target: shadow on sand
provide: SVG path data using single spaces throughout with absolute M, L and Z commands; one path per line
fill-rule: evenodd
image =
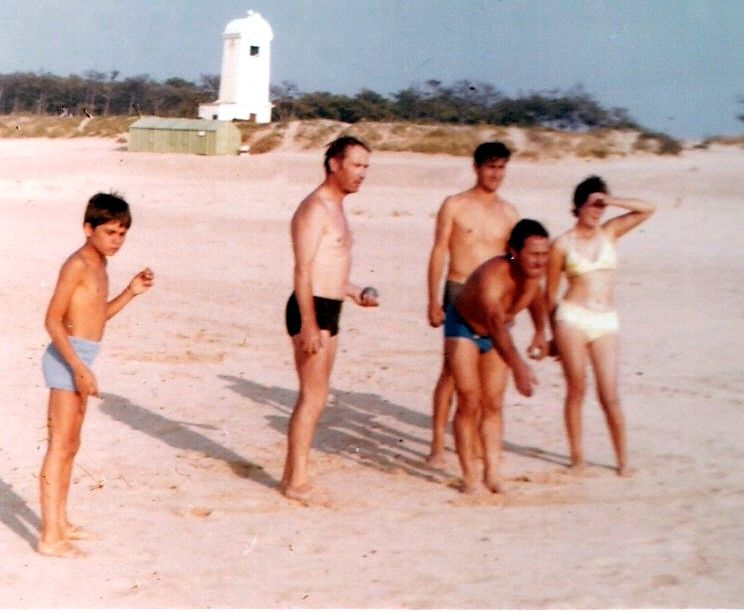
M 441 483 L 444 472 L 427 464 L 425 460 L 428 449 L 431 424 L 430 418 L 401 405 L 392 403 L 378 395 L 369 393 L 348 392 L 331 388 L 331 398 L 322 416 L 313 443 L 313 448 L 349 458 L 361 464 L 388 472 L 400 468 L 410 475 Z M 285 435 L 289 418 L 297 396 L 297 391 L 275 386 L 268 386 L 245 379 L 227 375 L 221 375 L 231 390 L 258 403 L 271 407 L 281 414 L 271 414 L 264 416 L 275 430 Z M 503 451 L 564 467 L 569 465 L 568 456 L 532 446 L 522 445 L 503 441 Z M 393 419 L 408 428 L 392 427 L 388 424 Z M 423 452 L 410 449 L 406 443 L 427 449 Z
M 123 397 L 106 393 L 98 407 L 103 413 L 135 430 L 146 434 L 176 449 L 201 453 L 208 457 L 225 462 L 235 474 L 243 478 L 247 478 L 267 487 L 276 488 L 278 483 L 263 470 L 261 466 L 253 463 L 228 448 L 193 430 L 192 428 L 217 429 L 210 425 L 183 422 L 167 418 L 135 404 Z
M 569 466 L 569 458 L 565 455 L 544 450 L 540 448 L 536 447 L 520 445 L 504 441 L 503 446 L 504 451 L 526 457 L 538 459 L 545 462 L 555 464 L 564 467 Z
M 38 535 L 33 533 L 29 528 L 29 526 L 38 532 L 40 529 L 40 520 L 38 516 L 13 489 L 12 486 L 0 480 L 0 520 L 10 529 L 27 542 L 35 551 L 38 538 Z
M 314 435 L 313 448 L 318 450 L 350 459 L 362 465 L 388 473 L 402 471 L 412 476 L 440 483 L 445 475 L 441 470 L 428 465 L 425 461 L 426 455 L 416 448 L 428 449 L 429 418 L 401 405 L 392 403 L 376 394 L 352 392 L 332 389 L 330 399 Z M 227 382 L 229 389 L 255 402 L 272 408 L 279 414 L 263 414 L 271 427 L 284 436 L 297 395 L 296 391 L 274 386 L 267 386 L 245 379 L 221 374 L 221 379 Z M 420 431 L 423 436 L 411 433 L 411 428 Z M 391 422 L 399 423 L 405 427 L 392 426 Z

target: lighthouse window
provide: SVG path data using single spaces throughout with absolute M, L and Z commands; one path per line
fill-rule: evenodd
M 251 46 L 250 49 L 250 55 L 253 56 L 258 56 L 259 54 L 259 47 L 257 46 Z

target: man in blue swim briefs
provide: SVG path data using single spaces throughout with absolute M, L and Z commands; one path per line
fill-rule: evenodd
M 488 491 L 501 492 L 499 472 L 502 431 L 502 403 L 510 369 L 518 391 L 525 396 L 531 396 L 536 382 L 531 369 L 520 356 L 511 339 L 509 327 L 515 315 L 530 304 L 541 289 L 540 282 L 545 273 L 550 248 L 547 231 L 539 222 L 523 218 L 514 226 L 507 244 L 510 257 L 496 256 L 479 266 L 468 278 L 454 303 L 448 307 L 445 316 L 446 355 L 454 377 L 457 396 L 457 409 L 454 420 L 456 448 L 463 474 L 462 492 L 475 493 L 479 489 L 478 466 L 475 450 L 477 436 L 481 439 L 484 455 L 485 469 L 482 481 Z
M 293 291 L 287 303 L 285 317 L 288 333 L 292 339 L 300 389 L 288 427 L 288 447 L 284 470 L 279 489 L 288 498 L 305 502 L 311 498 L 312 490 L 307 477 L 307 462 L 315 427 L 327 401 L 330 376 L 336 350 L 341 308 L 344 298 L 349 297 L 359 305 L 369 307 L 378 305 L 376 291 L 369 287 L 364 289 L 349 282 L 352 239 L 343 206 L 345 196 L 357 192 L 366 175 L 370 151 L 365 143 L 348 135 L 330 143 L 325 155 L 325 181 L 301 202 L 292 219 L 291 228 L 294 257 Z
M 138 273 L 116 298 L 108 300 L 107 259 L 121 248 L 131 223 L 131 216 L 127 202 L 115 194 L 98 193 L 89 200 L 84 217 L 85 244 L 68 258 L 61 267 L 57 283 L 46 314 L 45 325 L 52 341 L 43 356 L 42 367 L 46 385 L 50 389 L 48 405 L 48 446 L 39 477 L 40 488 L 41 526 L 37 550 L 41 554 L 60 557 L 77 557 L 85 554 L 71 542 L 90 537 L 90 533 L 70 523 L 67 514 L 67 499 L 74 458 L 80 445 L 80 435 L 88 397 L 98 395 L 98 384 L 90 368 L 98 352 L 106 321 L 115 315 L 136 296 L 148 290 L 153 285 L 153 272 L 147 268 Z

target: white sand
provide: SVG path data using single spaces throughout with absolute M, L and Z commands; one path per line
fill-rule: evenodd
M 0 607 L 155 607 L 741 607 L 744 602 L 744 487 L 742 325 L 744 152 L 732 149 L 687 152 L 677 158 L 629 157 L 615 161 L 511 162 L 503 193 L 525 215 L 544 220 L 554 234 L 570 226 L 569 199 L 574 184 L 593 171 L 602 174 L 618 194 L 639 196 L 658 203 L 656 217 L 622 242 L 617 297 L 623 329 L 621 384 L 636 478 L 619 480 L 609 468 L 613 454 L 596 400 L 590 395 L 585 404 L 585 446 L 592 468 L 584 480 L 568 476 L 561 409 L 563 382 L 557 363 L 544 361 L 537 366 L 540 388 L 531 400 L 507 391 L 504 465 L 509 494 L 467 500 L 452 487 L 460 473 L 452 451 L 445 472 L 421 463 L 428 449 L 430 394 L 440 363 L 441 331 L 429 329 L 425 319 L 425 271 L 435 212 L 444 195 L 469 187 L 473 179 L 467 158 L 375 153 L 367 183 L 347 203 L 355 238 L 353 280 L 378 287 L 384 306 L 372 312 L 346 304 L 330 402 L 311 453 L 313 479 L 328 501 L 310 508 L 288 501 L 273 488 L 281 473 L 286 425 L 297 387 L 282 312 L 292 283 L 288 220 L 296 204 L 321 178 L 321 152 L 283 151 L 261 157 L 221 158 L 128 153 L 111 140 L 1 140 L 0 317 L 3 332 L 0 449 Z M 70 496 L 72 518 L 105 536 L 84 546 L 90 557 L 72 561 L 43 558 L 33 551 L 38 529 L 37 476 L 44 451 L 46 395 L 38 365 L 46 337 L 42 321 L 59 266 L 81 243 L 84 202 L 94 191 L 120 190 L 132 204 L 135 222 L 126 246 L 109 264 L 113 291 L 146 264 L 157 272 L 157 286 L 111 321 L 97 368 L 104 399 L 91 402 Z M 514 332 L 525 347 L 531 326 L 525 314 Z

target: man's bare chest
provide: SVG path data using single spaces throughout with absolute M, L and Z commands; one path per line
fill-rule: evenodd
M 332 219 L 326 226 L 321 236 L 321 241 L 320 248 L 331 250 L 349 250 L 352 245 L 353 239 L 351 231 L 345 219 L 341 217 Z
M 472 213 L 455 219 L 453 225 L 452 238 L 454 242 L 493 244 L 495 243 L 504 244 L 508 238 L 509 230 L 509 224 L 507 220 L 500 215 L 481 213 Z
M 502 303 L 502 308 L 510 320 L 519 312 L 528 306 L 533 299 L 535 291 L 530 288 L 520 287 L 515 287 L 514 291 L 509 295 L 504 297 L 506 298 Z

